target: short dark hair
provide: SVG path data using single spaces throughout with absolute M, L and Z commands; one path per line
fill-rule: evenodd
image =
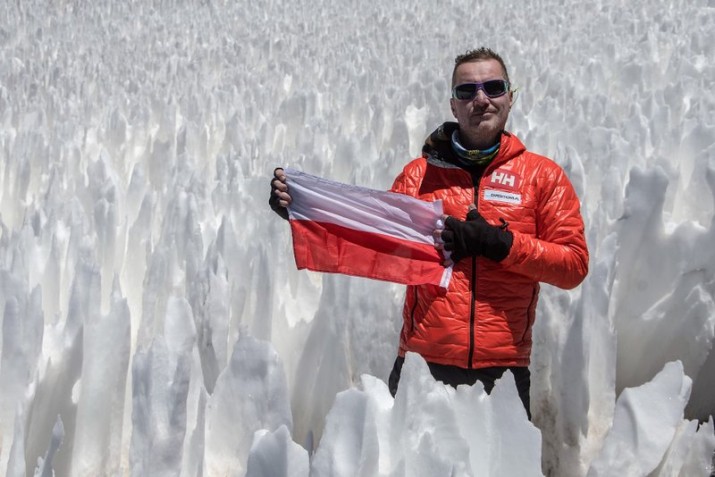
M 488 60 L 494 60 L 498 61 L 502 68 L 504 73 L 505 79 L 509 82 L 509 78 L 506 66 L 501 56 L 489 48 L 481 47 L 480 48 L 467 51 L 463 54 L 459 55 L 455 58 L 455 63 L 452 76 L 452 85 L 454 86 L 455 77 L 457 68 L 463 63 Z

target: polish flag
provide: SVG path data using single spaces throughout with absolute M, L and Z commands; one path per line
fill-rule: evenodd
M 297 268 L 364 277 L 409 285 L 432 284 L 447 289 L 452 270 L 441 265 L 442 258 L 434 246 L 433 230 L 441 226 L 442 201 L 426 202 L 402 194 L 374 190 L 331 181 L 286 167 L 287 182 L 292 201 L 288 209 Z

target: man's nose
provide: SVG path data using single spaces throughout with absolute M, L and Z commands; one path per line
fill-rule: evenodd
M 473 102 L 480 104 L 488 104 L 489 102 L 489 98 L 481 87 L 477 91 L 473 100 Z

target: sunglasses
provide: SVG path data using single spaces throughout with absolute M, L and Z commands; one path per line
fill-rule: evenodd
M 454 86 L 452 93 L 452 98 L 460 100 L 471 100 L 475 98 L 480 89 L 484 92 L 487 97 L 492 98 L 500 97 L 508 92 L 509 88 L 509 82 L 505 80 L 490 80 L 482 83 L 465 83 Z

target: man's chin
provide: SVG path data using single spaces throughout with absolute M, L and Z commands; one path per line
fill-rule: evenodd
M 488 147 L 492 144 L 486 145 L 483 143 L 491 143 L 494 139 L 498 140 L 499 134 L 501 130 L 493 124 L 482 121 L 476 124 L 470 122 L 467 131 L 463 131 L 461 134 L 462 138 L 468 137 L 467 141 L 475 144 L 479 144 L 483 147 Z
M 492 135 L 498 129 L 494 121 L 491 121 L 482 119 L 480 120 L 476 120 L 470 121 L 468 128 L 472 133 L 474 135 L 483 137 Z

